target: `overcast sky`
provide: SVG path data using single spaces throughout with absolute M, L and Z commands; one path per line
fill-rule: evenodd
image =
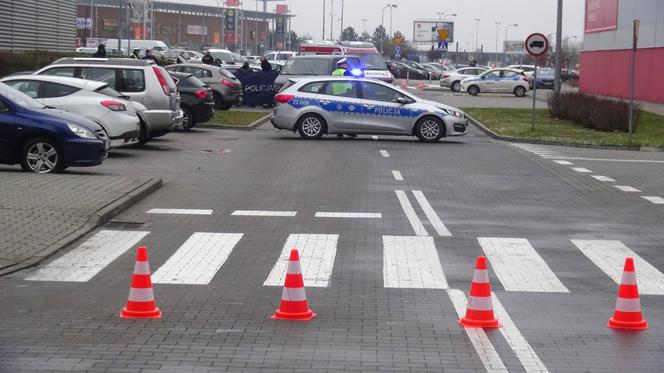
M 523 39 L 532 32 L 540 32 L 546 35 L 555 32 L 557 0 L 346 0 L 345 4 L 344 23 L 345 27 L 352 26 L 361 34 L 363 27 L 362 18 L 367 19 L 366 27 L 370 34 L 381 22 L 381 10 L 389 3 L 398 5 L 393 11 L 393 22 L 392 31 L 401 30 L 410 41 L 413 33 L 413 21 L 417 19 L 438 19 L 437 11 L 447 14 L 458 14 L 453 19 L 455 23 L 455 41 L 459 42 L 459 49 L 471 49 L 475 30 L 475 18 L 479 18 L 479 44 L 484 46 L 484 51 L 495 51 L 496 39 L 496 22 L 502 22 L 498 33 L 501 50 L 505 32 L 505 25 L 517 23 L 519 27 L 511 27 L 507 38 L 512 40 Z M 292 22 L 292 29 L 300 35 L 309 34 L 319 40 L 322 36 L 322 8 L 323 0 L 287 0 L 268 3 L 268 9 L 274 9 L 275 4 L 288 4 L 295 17 Z M 584 9 L 585 0 L 565 0 L 563 28 L 563 35 L 583 37 Z M 335 22 L 334 26 L 335 36 L 339 35 L 342 0 L 325 0 L 327 5 L 325 18 L 326 26 L 326 38 L 330 36 L 330 3 L 334 1 Z M 170 0 L 175 2 L 217 5 L 217 0 Z M 245 0 L 244 8 L 255 9 L 257 1 Z M 389 31 L 389 8 L 385 13 L 385 27 Z

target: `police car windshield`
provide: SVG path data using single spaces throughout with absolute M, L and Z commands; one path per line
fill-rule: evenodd
M 298 59 L 292 59 L 286 62 L 280 74 L 283 75 L 330 75 L 330 60 L 326 59 L 304 58 L 300 58 Z
M 358 54 L 357 56 L 360 60 L 364 69 L 371 70 L 387 70 L 387 67 L 382 57 L 378 54 Z

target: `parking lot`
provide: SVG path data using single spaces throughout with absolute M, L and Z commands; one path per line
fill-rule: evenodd
M 201 128 L 157 138 L 142 148 L 114 149 L 102 166 L 65 172 L 92 177 L 143 177 L 164 179 L 162 188 L 38 265 L 1 278 L 2 318 L 1 325 L 0 366 L 3 371 L 317 371 L 480 371 L 541 372 L 623 371 L 660 372 L 662 364 L 664 309 L 664 262 L 660 257 L 662 205 L 643 197 L 664 196 L 663 153 L 614 151 L 509 143 L 491 139 L 473 127 L 466 136 L 427 145 L 409 137 L 377 136 L 333 137 L 310 142 L 266 124 L 251 132 Z M 635 335 L 605 327 L 614 308 L 623 255 L 635 256 L 644 315 L 651 328 Z M 278 271 L 291 247 L 300 249 L 306 293 L 316 318 L 307 322 L 271 321 L 282 291 Z M 496 330 L 464 329 L 459 324 L 477 255 L 488 256 L 495 312 L 503 327 Z M 118 313 L 126 303 L 137 244 L 148 247 L 156 301 L 163 313 L 161 320 L 121 320 Z M 530 103 L 529 98 L 460 96 L 446 92 L 421 91 L 427 98 L 459 106 Z M 94 252 L 114 252 L 111 257 Z

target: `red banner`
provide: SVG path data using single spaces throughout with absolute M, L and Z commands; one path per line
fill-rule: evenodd
M 618 4 L 619 0 L 586 0 L 585 32 L 587 33 L 607 31 L 616 29 L 618 20 Z
M 227 0 L 226 3 L 227 6 L 232 7 L 237 7 L 239 4 L 239 0 Z
M 276 7 L 276 13 L 279 14 L 287 14 L 288 12 L 288 5 L 284 4 L 277 4 Z

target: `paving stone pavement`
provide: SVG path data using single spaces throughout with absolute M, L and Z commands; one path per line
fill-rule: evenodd
M 169 135 L 142 149 L 120 149 L 101 167 L 86 171 L 89 175 L 163 177 L 165 186 L 43 264 L 0 278 L 0 372 L 224 372 L 661 372 L 664 360 L 664 295 L 645 295 L 640 298 L 651 329 L 637 333 L 622 333 L 605 327 L 616 303 L 617 284 L 573 244 L 572 239 L 619 240 L 658 270 L 664 270 L 662 221 L 663 207 L 622 192 L 603 182 L 533 153 L 492 139 L 473 129 L 468 136 L 435 144 L 422 144 L 409 138 L 390 137 L 301 141 L 291 133 L 274 131 L 269 125 L 252 132 L 208 130 Z M 104 231 L 149 232 L 138 244 L 148 246 L 153 274 L 165 265 L 195 274 L 195 260 L 207 269 L 209 263 L 185 242 L 208 233 L 244 234 L 228 253 L 218 271 L 196 284 L 153 284 L 157 305 L 163 310 L 162 320 L 120 320 L 119 313 L 126 301 L 136 251 L 128 249 L 85 282 L 33 281 L 29 277 L 76 250 Z M 506 329 L 477 332 L 500 360 L 500 366 L 485 366 L 486 350 L 476 350 L 468 333 L 457 323 L 458 316 L 448 292 L 459 288 L 467 295 L 475 257 L 485 254 L 480 237 L 506 238 L 520 246 L 501 245 L 499 260 L 489 261 L 492 289 L 512 321 Z M 306 323 L 270 320 L 279 302 L 281 287 L 264 285 L 274 268 L 279 267 L 284 245 L 294 235 L 339 235 L 333 243 L 307 246 L 302 255 L 314 249 L 312 276 L 317 286 L 307 287 L 306 294 L 317 317 Z M 636 163 L 629 168 L 606 161 L 602 174 L 658 192 L 658 165 Z M 535 270 L 520 270 L 509 259 L 508 250 L 525 257 L 514 263 L 527 263 L 537 255 L 537 266 L 551 269 L 546 281 L 532 281 L 537 291 L 510 290 L 509 284 L 538 275 Z M 417 236 L 396 195 L 401 189 L 428 235 Z M 576 153 L 578 149 L 554 148 L 562 156 L 629 158 L 621 152 Z M 381 219 L 315 217 L 320 212 L 381 213 Z M 155 209 L 211 209 L 211 215 L 145 213 Z M 431 209 L 438 215 L 451 235 L 436 234 Z M 498 265 L 519 272 L 519 276 L 496 276 Z M 414 191 L 420 191 L 430 203 L 431 211 L 419 202 Z M 264 211 L 296 211 L 297 215 L 271 216 Z M 391 288 L 388 280 L 392 273 L 398 273 L 399 288 Z M 417 250 L 391 244 L 397 242 L 416 242 Z M 594 163 L 574 159 L 575 166 L 593 168 Z M 255 215 L 233 216 L 235 210 L 259 212 Z M 398 169 L 404 180 L 394 179 L 393 171 Z M 559 282 L 570 292 L 545 292 L 561 289 Z M 390 158 L 381 157 L 379 150 L 389 151 Z M 213 249 L 207 242 L 200 252 Z
M 43 257 L 46 252 L 60 241 L 90 223 L 93 215 L 106 206 L 146 184 L 151 178 L 75 174 L 71 173 L 56 175 L 37 175 L 20 172 L 8 167 L 1 167 L 0 172 L 0 238 L 0 269 L 17 265 L 23 262 Z

